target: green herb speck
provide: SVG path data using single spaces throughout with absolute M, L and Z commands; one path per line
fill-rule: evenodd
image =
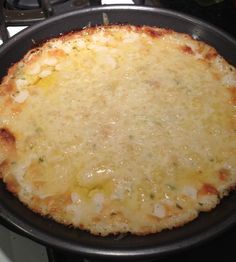
M 167 187 L 172 190 L 175 190 L 176 188 L 176 187 L 170 184 L 167 184 Z
M 37 127 L 35 130 L 37 133 L 42 132 L 43 129 L 41 127 Z
M 156 198 L 155 197 L 154 193 L 150 193 L 150 198 L 152 199 Z

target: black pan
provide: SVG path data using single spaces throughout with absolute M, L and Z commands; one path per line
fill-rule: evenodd
M 209 213 L 200 214 L 200 217 L 184 226 L 170 231 L 164 231 L 160 233 L 141 237 L 129 235 L 122 236 L 96 237 L 86 232 L 66 227 L 34 213 L 28 209 L 6 190 L 4 185 L 0 182 L 0 217 L 5 224 L 30 238 L 46 245 L 82 254 L 85 256 L 94 256 L 102 258 L 120 258 L 124 259 L 151 258 L 181 250 L 191 247 L 210 239 L 224 231 L 235 223 L 236 219 L 236 192 L 227 197 L 216 209 Z M 215 47 L 223 57 L 236 67 L 236 42 L 233 38 L 208 24 L 188 16 L 178 13 L 162 9 L 134 6 L 107 6 L 84 9 L 65 14 L 46 20 L 27 29 L 15 36 L 0 48 L 0 77 L 6 74 L 8 68 L 17 61 L 31 48 L 36 44 L 41 42 L 47 39 L 69 31 L 79 29 L 90 24 L 95 25 L 103 23 L 102 14 L 105 12 L 108 16 L 110 23 L 128 23 L 138 25 L 149 25 L 170 28 L 180 32 L 187 33 Z

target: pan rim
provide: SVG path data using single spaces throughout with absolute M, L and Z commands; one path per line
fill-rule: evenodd
M 32 230 L 31 226 L 13 215 L 0 203 L 0 216 L 5 222 L 31 239 L 46 245 L 55 247 L 72 252 L 77 252 L 75 253 L 91 256 L 117 257 L 117 258 L 142 256 L 149 257 L 163 255 L 192 247 L 211 239 L 222 233 L 236 223 L 236 213 L 234 213 L 226 220 L 209 229 L 203 233 L 189 237 L 188 239 L 164 246 L 138 248 L 130 250 L 125 249 L 115 250 L 98 247 L 97 248 L 85 246 L 79 243 L 78 245 L 62 240 L 58 241 L 58 238 L 49 235 L 41 230 L 35 229 Z M 53 17 L 29 27 L 14 36 L 0 47 L 0 51 L 3 55 L 16 41 L 18 41 L 32 31 L 36 31 L 45 25 L 53 23 L 68 16 L 71 16 L 79 14 L 83 14 L 90 12 L 111 10 L 127 10 L 127 9 L 135 11 L 147 11 L 181 18 L 190 22 L 212 30 L 236 46 L 236 40 L 227 33 L 206 22 L 180 12 L 176 12 L 161 8 L 127 5 L 105 5 L 107 6 L 91 7 L 74 11 Z
M 60 242 L 57 237 L 54 237 L 48 234 L 41 230 L 36 229 L 32 229 L 30 225 L 19 219 L 13 215 L 6 209 L 0 204 L 0 218 L 4 221 L 3 225 L 7 227 L 11 230 L 13 229 L 17 233 L 21 234 L 21 235 L 48 247 L 57 248 L 69 252 L 87 256 L 92 257 L 97 256 L 107 258 L 130 258 L 134 259 L 138 257 L 139 258 L 148 258 L 157 257 L 168 255 L 182 251 L 201 245 L 206 242 L 217 237 L 218 236 L 235 225 L 236 223 L 236 212 L 234 213 L 225 220 L 221 222 L 215 226 L 207 229 L 208 230 L 200 233 L 201 234 L 194 235 L 186 239 L 175 242 L 172 244 L 167 244 L 162 246 L 137 248 L 129 250 L 126 248 L 114 250 L 115 249 L 109 248 L 93 247 L 84 245 L 80 243 L 76 245 L 60 239 Z M 136 236 L 139 237 L 144 237 L 142 236 Z M 1 225 L 1 219 L 0 222 Z
M 219 35 L 231 42 L 236 46 L 236 39 L 231 35 L 222 29 L 220 29 L 212 24 L 208 22 L 190 15 L 188 15 L 182 12 L 169 10 L 170 9 L 156 7 L 146 6 L 138 6 L 127 4 L 115 4 L 113 5 L 109 5 L 85 8 L 69 12 L 51 17 L 47 18 L 47 19 L 30 26 L 17 33 L 0 46 L 0 52 L 4 52 L 6 48 L 7 48 L 16 41 L 28 34 L 28 33 L 44 26 L 45 25 L 50 24 L 64 18 L 68 16 L 72 16 L 76 14 L 82 14 L 90 12 L 111 10 L 128 10 L 126 9 L 137 11 L 147 11 L 155 13 L 158 12 L 158 13 L 176 17 L 184 19 L 191 23 L 199 25 L 214 31 Z

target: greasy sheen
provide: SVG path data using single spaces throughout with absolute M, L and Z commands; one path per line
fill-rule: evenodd
M 41 46 L 28 52 L 22 60 L 10 68 L 0 87 L 0 174 L 8 189 L 32 210 L 42 215 L 46 215 L 61 223 L 87 230 L 94 234 L 106 235 L 111 233 L 128 232 L 141 235 L 158 232 L 164 229 L 179 226 L 197 217 L 199 211 L 210 211 L 236 184 L 236 109 L 236 70 L 223 59 L 213 48 L 186 35 L 163 29 L 147 27 L 123 26 L 116 25 L 89 28 L 50 40 Z

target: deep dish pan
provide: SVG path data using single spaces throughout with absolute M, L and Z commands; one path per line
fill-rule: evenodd
M 233 193 L 228 197 L 214 210 L 209 213 L 201 214 L 195 221 L 191 222 L 184 226 L 170 231 L 164 231 L 160 233 L 143 237 L 140 237 L 128 235 L 123 237 L 119 236 L 97 237 L 85 232 L 79 230 L 66 227 L 36 214 L 31 211 L 22 204 L 6 190 L 4 185 L 0 182 L 0 218 L 8 225 L 29 237 L 44 244 L 89 256 L 101 256 L 109 258 L 123 258 L 134 259 L 146 257 L 155 257 L 192 246 L 209 239 L 225 230 L 236 222 L 236 193 Z M 146 25 L 170 28 L 176 31 L 186 33 L 215 47 L 220 54 L 230 63 L 236 66 L 236 42 L 231 37 L 209 25 L 203 22 L 181 14 L 161 9 L 133 6 L 105 6 L 80 10 L 49 19 L 43 22 L 31 27 L 14 37 L 1 47 L 0 52 L 0 77 L 4 76 L 11 65 L 22 58 L 24 54 L 36 44 L 38 44 L 45 40 L 73 30 L 81 29 L 89 24 L 94 25 L 103 24 L 103 13 L 107 14 L 110 23 L 127 23 L 137 25 Z

